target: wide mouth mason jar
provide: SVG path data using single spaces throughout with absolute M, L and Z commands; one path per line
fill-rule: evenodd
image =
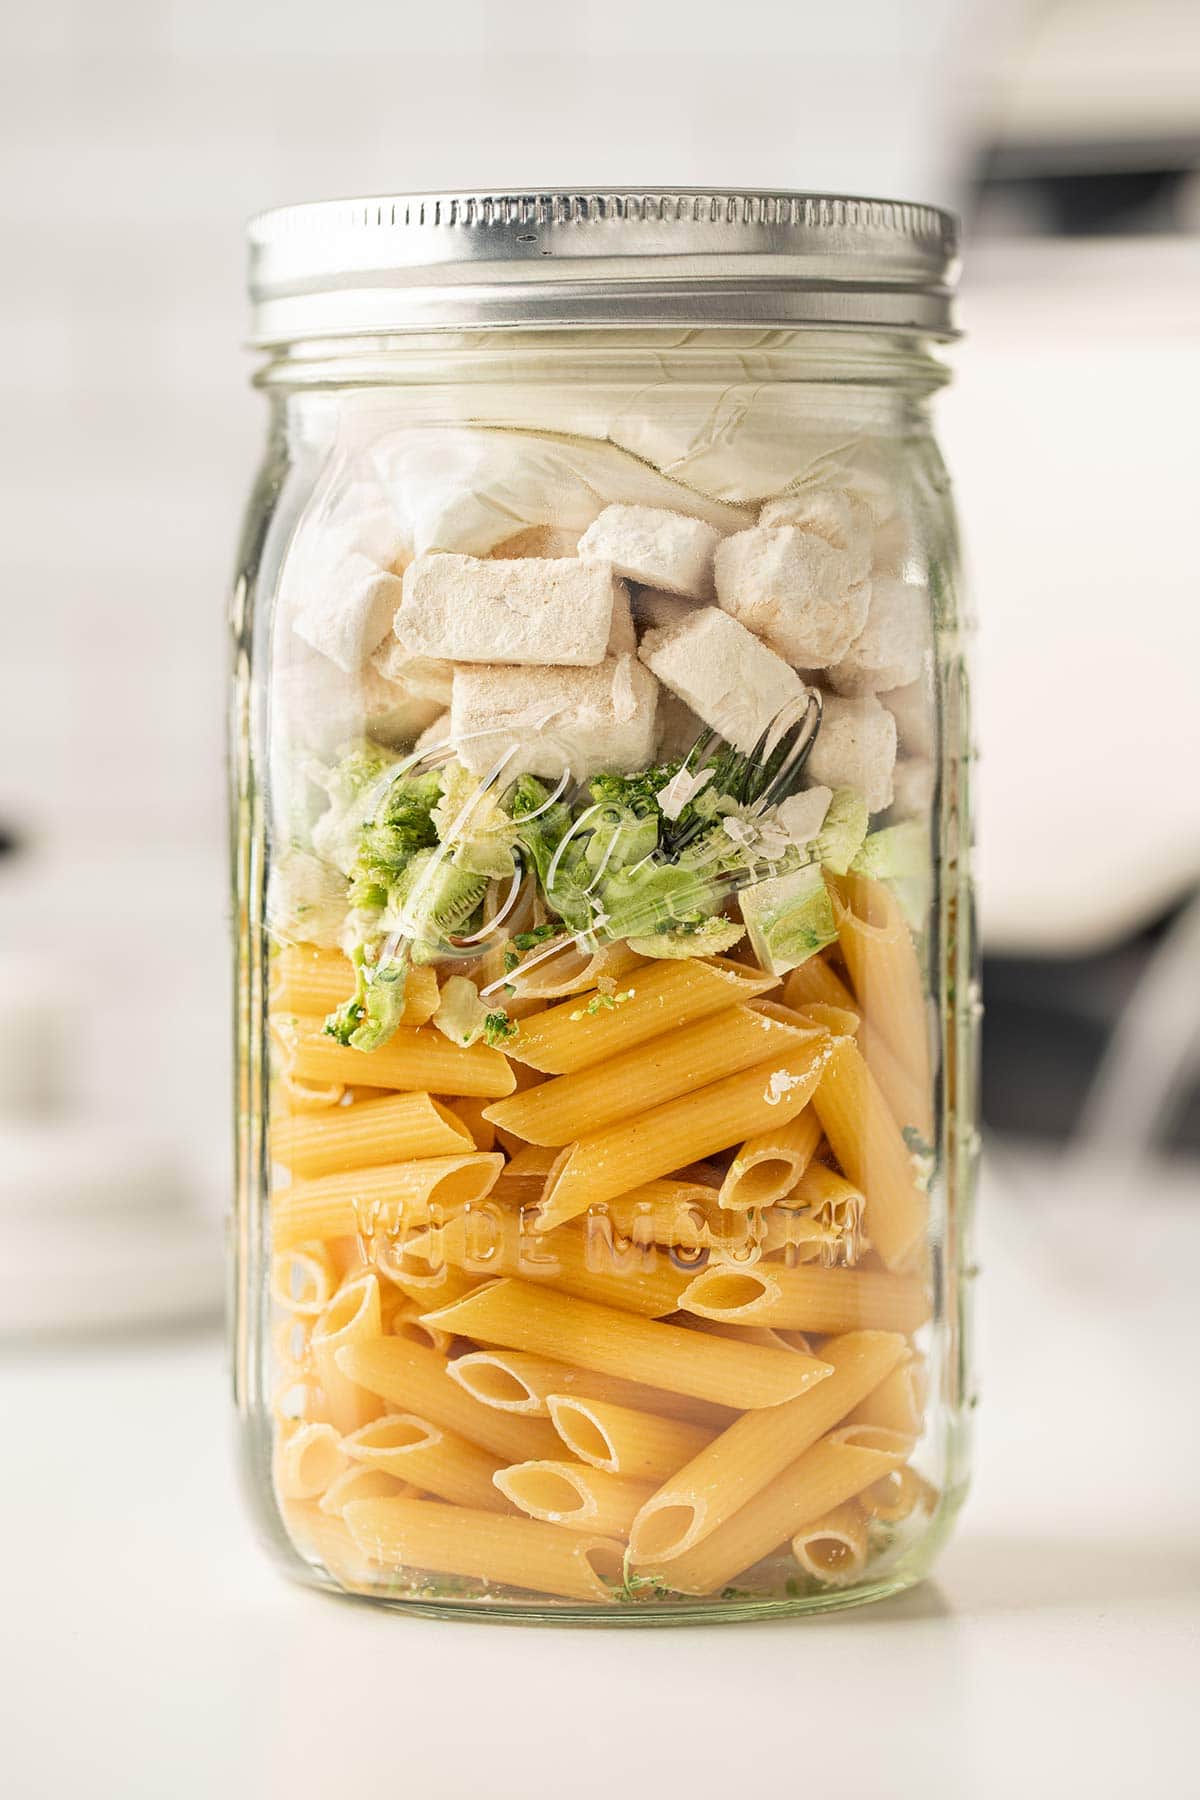
M 271 430 L 244 537 L 232 608 L 237 950 L 236 1391 L 248 1488 L 265 1536 L 293 1572 L 323 1586 L 441 1615 L 643 1622 L 815 1611 L 893 1593 L 925 1575 L 964 1495 L 970 1393 L 964 1315 L 975 1135 L 976 966 L 970 881 L 969 722 L 955 529 L 930 419 L 956 266 L 953 221 L 928 207 L 796 194 L 586 192 L 430 196 L 296 206 L 251 225 L 251 293 Z

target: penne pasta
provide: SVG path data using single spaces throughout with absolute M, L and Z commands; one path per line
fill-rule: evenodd
M 865 1329 L 906 1333 L 916 1330 L 930 1318 L 930 1303 L 924 1286 L 916 1277 L 893 1275 L 873 1269 L 829 1269 L 806 1265 L 792 1268 L 779 1261 L 742 1268 L 713 1264 L 691 1279 L 680 1300 L 680 1310 L 734 1323 L 760 1324 L 817 1333 Z
M 715 1339 L 572 1296 L 504 1278 L 480 1288 L 457 1303 L 427 1317 L 430 1322 L 480 1341 L 539 1353 L 737 1408 L 774 1406 L 803 1392 L 830 1373 L 830 1365 L 814 1358 Z
M 482 1404 L 529 1417 L 547 1418 L 552 1394 L 573 1400 L 598 1400 L 716 1430 L 736 1416 L 730 1409 L 609 1374 L 573 1366 L 530 1352 L 498 1348 L 464 1354 L 448 1364 L 448 1374 Z
M 789 1466 L 781 1475 L 683 1555 L 673 1560 L 659 1579 L 679 1593 L 702 1595 L 716 1591 L 796 1535 L 802 1527 L 856 1495 L 905 1459 L 910 1441 L 870 1427 L 848 1426 L 827 1434 Z M 638 1566 L 641 1573 L 656 1574 L 658 1566 L 652 1562 Z
M 792 1539 L 792 1553 L 800 1567 L 825 1585 L 843 1585 L 859 1577 L 865 1568 L 868 1546 L 868 1518 L 859 1500 L 849 1500 L 806 1525 Z
M 746 1221 L 742 1215 L 723 1214 L 718 1204 L 718 1189 L 675 1178 L 661 1178 L 644 1183 L 609 1201 L 593 1215 L 587 1215 L 583 1227 L 595 1236 L 606 1229 L 639 1244 L 655 1243 L 676 1246 L 693 1253 L 728 1241 L 728 1233 L 739 1243 L 745 1239 Z
M 888 1472 L 862 1491 L 858 1499 L 868 1517 L 886 1523 L 898 1523 L 909 1517 L 919 1507 L 930 1512 L 937 1506 L 938 1490 L 907 1464 Z
M 389 1474 L 451 1503 L 493 1510 L 506 1510 L 505 1501 L 492 1479 L 503 1466 L 502 1461 L 469 1440 L 413 1414 L 388 1413 L 342 1439 L 342 1449 L 347 1457 Z
M 928 1021 L 921 972 L 912 935 L 897 900 L 885 883 L 857 874 L 829 881 L 841 952 L 853 984 L 858 1010 L 881 1033 L 905 1070 L 927 1091 L 929 1083 Z
M 338 1274 L 326 1246 L 319 1243 L 299 1244 L 289 1251 L 277 1251 L 271 1258 L 271 1292 L 274 1299 L 294 1315 L 314 1317 L 324 1310 L 337 1286 Z
M 319 1502 L 319 1508 L 324 1514 L 339 1515 L 350 1500 L 389 1497 L 415 1496 L 415 1491 L 405 1482 L 381 1468 L 372 1467 L 367 1462 L 350 1462 L 327 1486 Z
M 919 1437 L 923 1427 L 925 1399 L 925 1366 L 922 1358 L 914 1355 L 898 1367 L 853 1412 L 850 1422 L 879 1426 Z
M 928 1207 L 918 1183 L 914 1163 L 880 1089 L 853 1038 L 837 1038 L 812 1101 L 830 1145 L 846 1177 L 863 1192 L 866 1201 L 864 1219 L 865 1233 L 889 1269 L 903 1266 L 915 1255 L 924 1239 Z
M 488 1106 L 487 1117 L 496 1125 L 538 1145 L 561 1145 L 746 1069 L 797 1046 L 812 1027 L 775 1020 L 748 1006 L 731 1006 L 677 1029 L 673 1025 L 653 1038 L 574 1073 L 559 1076 Z
M 632 1555 L 638 1563 L 668 1563 L 688 1552 L 778 1478 L 795 1460 L 844 1419 L 906 1357 L 908 1346 L 899 1334 L 860 1332 L 832 1338 L 821 1351 L 832 1373 L 806 1393 L 774 1409 L 744 1414 L 677 1471 L 647 1503 L 634 1525 L 630 1538 Z
M 516 989 L 518 1000 L 543 1000 L 576 995 L 597 988 L 598 982 L 619 979 L 645 964 L 645 960 L 622 941 L 605 944 L 592 952 L 582 947 L 573 938 L 565 937 L 546 945 L 505 978 Z
M 489 1277 L 510 1276 L 650 1317 L 658 1317 L 675 1311 L 691 1275 L 689 1270 L 676 1268 L 652 1247 L 623 1251 L 595 1233 L 569 1227 L 546 1233 L 536 1227 L 536 1213 L 530 1220 L 486 1202 L 447 1221 L 436 1233 L 414 1239 L 408 1249 L 413 1256 L 426 1250 L 432 1267 L 444 1261 L 472 1276 L 475 1284 Z
M 282 947 L 270 964 L 269 997 L 272 1012 L 319 1016 L 332 1011 L 353 995 L 356 985 L 355 971 L 347 957 L 340 952 L 323 950 L 310 945 L 293 944 Z M 438 984 L 432 966 L 409 966 L 405 980 L 403 1018 L 406 1025 L 415 1027 L 430 1020 L 438 1005 Z
M 869 1021 L 862 1021 L 856 1034 L 858 1046 L 887 1103 L 898 1126 L 915 1129 L 927 1144 L 932 1140 L 932 1104 L 929 1090 L 907 1071 L 879 1031 Z
M 827 1035 L 814 1033 L 808 1042 L 802 1040 L 770 1060 L 618 1124 L 586 1135 L 562 1155 L 548 1182 L 539 1214 L 545 1228 L 562 1222 L 649 1179 L 656 1178 L 770 1128 L 777 1130 L 802 1111 L 817 1090 L 832 1044 Z
M 341 1515 L 323 1512 L 313 1501 L 288 1501 L 281 1504 L 281 1512 L 290 1536 L 303 1556 L 324 1568 L 341 1587 L 353 1591 L 369 1591 L 376 1586 L 384 1573 L 379 1564 L 372 1562 L 354 1540 Z
M 320 1083 L 308 1081 L 285 1071 L 278 1079 L 272 1110 L 275 1114 L 325 1112 L 341 1103 L 348 1090 L 343 1083 L 335 1082 Z
M 488 1103 L 485 1098 L 476 1096 L 459 1096 L 446 1101 L 446 1105 L 455 1118 L 466 1128 L 477 1150 L 488 1151 L 493 1149 L 496 1139 L 496 1128 L 485 1116 L 485 1110 Z
M 502 1495 L 518 1509 L 536 1519 L 573 1530 L 596 1532 L 611 1536 L 624 1536 L 637 1512 L 653 1490 L 653 1484 L 605 1472 L 586 1464 L 563 1461 L 518 1464 L 497 1472 L 496 1485 Z
M 469 1153 L 477 1147 L 468 1126 L 445 1106 L 425 1093 L 402 1093 L 340 1107 L 329 1117 L 286 1119 L 273 1122 L 268 1136 L 271 1157 L 304 1179 L 407 1160 Z
M 337 1353 L 345 1347 L 368 1343 L 380 1336 L 382 1326 L 379 1283 L 374 1273 L 356 1278 L 342 1286 L 314 1324 L 310 1340 L 313 1367 L 324 1396 L 325 1415 L 342 1435 L 378 1416 L 383 1410 L 378 1397 L 358 1385 L 338 1364 Z
M 525 1518 L 409 1498 L 352 1501 L 342 1515 L 359 1550 L 385 1569 L 402 1568 L 461 1576 L 585 1602 L 611 1601 L 622 1571 L 623 1546 L 613 1540 L 565 1530 Z
M 467 1153 L 380 1166 L 293 1184 L 273 1194 L 270 1235 L 276 1252 L 315 1240 L 349 1237 L 369 1238 L 378 1232 L 393 1233 L 426 1223 L 432 1205 L 448 1207 L 478 1202 L 489 1192 L 504 1164 L 501 1154 Z
M 811 1106 L 806 1106 L 799 1114 L 781 1126 L 770 1126 L 746 1140 L 733 1159 L 720 1189 L 719 1202 L 723 1208 L 740 1211 L 766 1206 L 790 1193 L 804 1172 L 820 1144 L 822 1133 L 820 1122 Z
M 405 1338 L 383 1338 L 357 1342 L 338 1353 L 341 1373 L 397 1410 L 411 1411 L 489 1451 L 503 1460 L 513 1462 L 558 1455 L 562 1443 L 546 1420 L 510 1416 L 481 1404 L 450 1378 L 446 1359 L 431 1349 Z
M 437 1029 L 427 1026 L 417 1029 L 400 1027 L 381 1048 L 365 1052 L 343 1046 L 318 1030 L 300 1029 L 289 1047 L 285 1067 L 292 1074 L 309 1080 L 352 1083 L 384 1089 L 456 1094 L 498 1099 L 513 1092 L 517 1083 L 504 1054 L 480 1042 L 466 1049 L 452 1042 Z
M 293 1430 L 280 1436 L 276 1445 L 274 1459 L 274 1477 L 277 1494 L 283 1499 L 308 1499 L 323 1493 L 344 1465 L 345 1458 L 338 1432 L 329 1423 L 302 1423 Z
M 666 1027 L 674 1029 L 765 993 L 778 984 L 774 978 L 720 959 L 688 959 L 644 964 L 630 977 L 625 998 L 597 993 L 589 999 L 571 999 L 549 1008 L 524 1026 L 508 1054 L 544 1073 L 563 1075 L 599 1063 L 659 1036 Z
M 599 1470 L 656 1483 L 666 1479 L 696 1455 L 713 1439 L 712 1430 L 602 1401 L 590 1401 L 558 1393 L 547 1398 L 550 1417 L 556 1431 L 572 1455 Z
M 782 1249 L 787 1264 L 816 1260 L 824 1267 L 857 1264 L 865 1246 L 862 1225 L 866 1201 L 860 1189 L 823 1163 L 813 1162 L 784 1201 L 766 1212 L 760 1246 L 766 1257 Z
M 854 996 L 824 956 L 818 955 L 810 958 L 788 974 L 784 980 L 782 994 L 783 1003 L 793 1009 L 815 1004 L 837 1007 L 852 1013 L 858 1012 Z

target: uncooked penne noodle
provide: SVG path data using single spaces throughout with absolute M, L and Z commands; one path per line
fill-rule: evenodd
M 589 1602 L 611 1600 L 621 1577 L 623 1552 L 620 1542 L 563 1529 L 526 1518 L 420 1500 L 384 1499 L 352 1501 L 343 1516 L 354 1539 L 364 1554 L 387 1569 L 405 1568 L 461 1576 Z
M 537 1214 L 525 1218 L 508 1212 L 495 1203 L 486 1201 L 449 1220 L 427 1239 L 416 1237 L 409 1247 L 411 1254 L 427 1253 L 432 1267 L 445 1261 L 473 1276 L 475 1283 L 492 1277 L 511 1276 L 651 1318 L 675 1312 L 691 1271 L 677 1268 L 652 1246 L 611 1247 L 598 1232 L 571 1227 L 545 1232 L 539 1230 Z
M 701 1595 L 721 1589 L 735 1577 L 792 1538 L 805 1525 L 853 1497 L 905 1459 L 912 1441 L 869 1427 L 843 1426 L 818 1441 L 770 1484 L 683 1555 L 671 1561 L 664 1573 L 651 1561 L 639 1565 L 639 1573 L 659 1574 L 665 1585 L 681 1593 Z
M 494 1124 L 536 1144 L 559 1146 L 765 1061 L 796 1046 L 812 1028 L 802 1023 L 780 1022 L 749 1006 L 731 1006 L 677 1029 L 672 1019 L 657 1036 L 577 1072 L 559 1076 L 488 1106 L 487 1116 Z
M 567 1449 L 577 1458 L 599 1470 L 656 1483 L 666 1479 L 696 1455 L 713 1439 L 711 1430 L 606 1402 L 586 1400 L 556 1393 L 547 1399 L 551 1421 Z
M 337 1269 L 324 1244 L 319 1243 L 299 1244 L 289 1250 L 277 1251 L 271 1258 L 271 1293 L 277 1303 L 296 1315 L 316 1317 L 328 1303 L 338 1283 Z
M 850 1012 L 858 1012 L 853 994 L 824 957 L 815 955 L 797 967 L 784 980 L 782 992 L 783 1003 L 793 1009 L 816 1003 L 838 1007 Z
M 622 997 L 598 993 L 589 999 L 580 996 L 551 1007 L 526 1024 L 509 1047 L 509 1055 L 546 1073 L 565 1074 L 596 1064 L 683 1025 L 771 990 L 777 979 L 720 959 L 685 961 L 660 961 L 642 966 L 630 975 Z
M 801 1350 L 806 1354 L 813 1354 L 811 1346 L 803 1340 L 802 1334 L 794 1333 L 787 1336 L 772 1327 L 737 1324 L 680 1312 L 673 1317 L 672 1322 L 713 1335 L 720 1336 L 739 1342 L 750 1343 L 778 1350 Z
M 279 1077 L 271 1109 L 273 1115 L 324 1113 L 340 1104 L 348 1091 L 344 1083 L 336 1082 L 309 1082 L 285 1070 Z
M 405 1482 L 381 1468 L 373 1467 L 364 1462 L 350 1462 L 328 1485 L 319 1502 L 320 1511 L 328 1514 L 339 1515 L 350 1500 L 372 1498 L 414 1496 L 417 1492 Z
M 924 1085 L 908 1072 L 890 1047 L 880 1031 L 864 1019 L 855 1035 L 859 1048 L 887 1103 L 898 1126 L 913 1128 L 927 1144 L 932 1140 L 932 1102 L 928 1084 Z
M 899 1334 L 859 1332 L 833 1338 L 823 1347 L 822 1356 L 833 1370 L 828 1378 L 797 1398 L 772 1410 L 745 1414 L 677 1470 L 640 1513 L 631 1533 L 631 1553 L 638 1563 L 668 1563 L 689 1551 L 778 1478 L 793 1462 L 848 1415 L 907 1354 L 908 1346 Z
M 389 1095 L 339 1108 L 332 1115 L 273 1121 L 268 1138 L 272 1158 L 303 1179 L 407 1160 L 468 1153 L 478 1148 L 466 1123 L 426 1092 Z
M 387 1402 L 393 1409 L 413 1412 L 465 1438 L 509 1462 L 558 1456 L 562 1443 L 546 1419 L 515 1417 L 482 1405 L 448 1375 L 446 1359 L 430 1349 L 404 1338 L 381 1338 L 371 1342 L 358 1342 L 340 1353 L 340 1369 L 350 1379 Z
M 314 1501 L 286 1501 L 281 1503 L 281 1511 L 290 1536 L 302 1555 L 321 1565 L 342 1587 L 350 1590 L 369 1591 L 377 1586 L 384 1573 L 379 1565 L 371 1561 L 354 1540 L 340 1514 L 324 1513 Z
M 863 1221 L 866 1200 L 860 1189 L 823 1163 L 813 1162 L 784 1201 L 771 1208 L 764 1217 L 760 1246 L 765 1257 L 783 1249 L 785 1262 L 818 1260 L 825 1268 L 841 1264 L 852 1266 L 858 1261 L 864 1248 Z
M 341 1045 L 318 1030 L 298 1032 L 284 1067 L 309 1081 L 340 1081 L 379 1088 L 500 1098 L 515 1091 L 515 1079 L 504 1054 L 480 1042 L 463 1049 L 436 1029 L 426 1025 L 419 1029 L 399 1028 L 381 1048 L 365 1052 Z
M 341 1448 L 349 1459 L 383 1470 L 417 1488 L 455 1504 L 505 1511 L 505 1501 L 492 1480 L 504 1463 L 469 1440 L 414 1414 L 386 1414 L 343 1439 Z
M 854 1036 L 861 1025 L 859 1013 L 855 1010 L 820 1002 L 811 1002 L 796 1008 L 777 1007 L 778 1013 L 810 1027 L 818 1027 L 826 1030 L 833 1036 Z
M 803 1392 L 829 1374 L 829 1365 L 817 1359 L 716 1339 L 524 1282 L 505 1279 L 489 1284 L 429 1317 L 432 1322 L 481 1342 L 531 1351 L 737 1408 L 774 1406 Z
M 337 1363 L 337 1353 L 344 1348 L 366 1344 L 379 1339 L 382 1327 L 379 1283 L 374 1273 L 351 1280 L 340 1289 L 314 1324 L 310 1341 L 313 1366 L 324 1394 L 327 1417 L 344 1435 L 378 1416 L 383 1410 L 379 1397 L 358 1385 Z
M 853 984 L 857 1008 L 870 1023 L 879 1029 L 906 1070 L 926 1089 L 929 1081 L 928 1021 L 921 972 L 911 931 L 896 898 L 885 883 L 862 876 L 852 875 L 829 881 L 841 952 Z
M 805 1171 L 822 1138 L 821 1123 L 810 1105 L 786 1123 L 778 1127 L 770 1126 L 745 1141 L 731 1163 L 720 1191 L 720 1206 L 730 1210 L 744 1211 L 754 1207 L 764 1207 L 789 1194 Z
M 461 1096 L 448 1099 L 445 1104 L 457 1120 L 461 1122 L 468 1132 L 477 1150 L 489 1151 L 494 1147 L 496 1136 L 495 1126 L 485 1116 L 485 1110 L 489 1102 L 484 1098 L 476 1096 Z
M 281 1434 L 276 1443 L 274 1459 L 274 1477 L 277 1493 L 285 1499 L 309 1499 L 323 1493 L 344 1466 L 345 1457 L 338 1431 L 329 1423 L 302 1423 L 291 1431 Z
M 313 946 L 296 944 L 283 947 L 270 963 L 270 1003 L 271 1011 L 304 1015 L 323 1015 L 335 1009 L 354 994 L 357 979 L 352 965 L 341 952 L 321 950 Z M 406 1025 L 416 1027 L 431 1018 L 438 1005 L 438 988 L 435 971 L 430 966 L 409 966 L 405 980 L 403 1018 Z
M 860 1503 L 869 1517 L 884 1523 L 896 1523 L 908 1518 L 919 1506 L 931 1512 L 937 1503 L 938 1496 L 936 1488 L 907 1464 L 892 1470 L 868 1486 L 859 1496 Z
M 313 1240 L 348 1237 L 370 1238 L 375 1232 L 394 1233 L 405 1227 L 425 1224 L 432 1204 L 448 1207 L 479 1201 L 488 1193 L 504 1165 L 502 1155 L 471 1152 L 459 1155 L 424 1158 L 293 1183 L 272 1195 L 271 1240 L 277 1252 Z
M 812 1102 L 843 1173 L 862 1191 L 866 1199 L 864 1223 L 867 1237 L 889 1268 L 901 1267 L 912 1258 L 924 1239 L 928 1204 L 918 1185 L 915 1165 L 880 1089 L 853 1038 L 836 1038 Z
M 470 1394 L 485 1405 L 530 1417 L 548 1418 L 551 1395 L 608 1402 L 669 1419 L 676 1419 L 715 1431 L 732 1421 L 734 1410 L 612 1375 L 563 1363 L 535 1353 L 497 1348 L 466 1353 L 448 1363 L 448 1373 Z
M 803 1110 L 818 1088 L 833 1040 L 822 1033 L 796 1043 L 768 1061 L 620 1123 L 586 1135 L 564 1153 L 548 1182 L 539 1217 L 544 1228 L 564 1221 L 649 1179 L 666 1175 L 697 1158 L 707 1156 L 769 1128 L 778 1129 Z
M 285 1314 L 273 1323 L 271 1333 L 273 1355 L 281 1373 L 303 1376 L 308 1359 L 311 1318 Z
M 895 1275 L 872 1269 L 830 1269 L 807 1265 L 792 1267 L 776 1260 L 742 1268 L 713 1264 L 693 1277 L 680 1299 L 680 1310 L 733 1323 L 764 1324 L 807 1332 L 824 1333 L 866 1329 L 910 1334 L 930 1318 L 930 1303 L 923 1283 L 915 1277 Z
M 894 1370 L 853 1412 L 849 1422 L 876 1425 L 918 1437 L 923 1427 L 925 1396 L 925 1366 L 922 1357 L 913 1356 Z
M 646 962 L 623 941 L 616 941 L 591 952 L 579 947 L 573 938 L 565 937 L 552 944 L 543 945 L 519 967 L 505 976 L 506 983 L 517 988 L 517 998 L 546 1000 L 576 995 L 596 987 L 600 981 L 619 980 Z
M 395 1261 L 382 1252 L 379 1259 L 380 1273 L 423 1312 L 448 1304 L 469 1292 L 478 1284 L 480 1277 L 447 1263 L 436 1269 L 402 1251 Z
M 792 1539 L 792 1553 L 800 1567 L 813 1577 L 828 1585 L 842 1585 L 857 1578 L 864 1571 L 868 1546 L 868 1521 L 866 1513 L 858 1500 L 849 1500 L 803 1527 Z
M 680 1247 L 696 1253 L 717 1244 L 745 1241 L 746 1221 L 743 1215 L 723 1214 L 718 1204 L 718 1189 L 668 1177 L 647 1182 L 605 1203 L 602 1214 L 614 1232 L 637 1243 L 656 1243 Z
M 653 1491 L 653 1483 L 633 1480 L 580 1463 L 561 1461 L 517 1464 L 496 1473 L 496 1486 L 504 1497 L 520 1510 L 534 1518 L 570 1529 L 623 1537 L 641 1506 Z

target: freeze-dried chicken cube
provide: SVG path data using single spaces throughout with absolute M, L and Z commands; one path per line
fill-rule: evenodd
M 402 603 L 393 623 L 396 637 L 411 653 L 458 662 L 497 664 L 587 666 L 602 663 L 613 635 L 614 607 L 628 604 L 626 592 L 608 564 L 567 558 L 483 559 L 452 553 L 434 553 L 420 558 L 405 571 Z
M 718 604 L 791 665 L 819 670 L 841 659 L 864 626 L 869 603 L 869 587 L 863 583 L 853 555 L 796 526 L 756 527 L 724 540 L 718 548 L 714 564 Z
M 769 729 L 783 708 L 796 708 L 807 692 L 796 673 L 734 618 L 716 608 L 701 608 L 679 623 L 645 633 L 638 653 L 662 683 L 711 727 L 742 752 L 751 751 L 764 731 Z
M 862 794 L 871 813 L 891 805 L 896 754 L 896 725 L 893 717 L 874 696 L 847 698 L 827 694 L 823 696 L 823 718 L 805 768 L 808 781 L 833 788 L 850 787 Z
M 636 505 L 616 504 L 607 506 L 579 539 L 579 557 L 607 561 L 620 576 L 670 592 L 701 599 L 711 598 L 713 555 L 722 535 L 706 521 L 678 512 Z
M 487 665 L 460 666 L 455 673 L 451 711 L 451 736 L 458 758 L 474 773 L 483 773 L 502 763 L 505 780 L 524 772 L 553 777 L 568 773 L 578 781 L 603 771 L 626 772 L 649 765 L 655 751 L 657 683 L 633 656 L 624 656 L 585 668 L 539 668 Z
M 837 691 L 846 695 L 872 693 L 904 686 L 919 677 L 932 638 L 927 591 L 894 579 L 882 578 L 872 581 L 867 622 L 843 658 L 828 670 L 828 679 Z

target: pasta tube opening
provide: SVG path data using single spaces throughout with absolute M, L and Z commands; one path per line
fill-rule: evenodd
M 551 1396 L 548 1402 L 550 1415 L 555 1428 L 565 1445 L 575 1456 L 597 1468 L 616 1473 L 618 1466 L 618 1455 L 615 1447 L 599 1420 L 585 1405 L 561 1396 Z
M 648 1506 L 639 1517 L 630 1541 L 632 1554 L 639 1565 L 649 1565 L 658 1560 L 667 1560 L 695 1539 L 703 1522 L 705 1508 L 695 1503 L 673 1500 L 658 1507 Z
M 484 1404 L 505 1411 L 544 1417 L 545 1407 L 541 1398 L 521 1375 L 514 1358 L 504 1359 L 492 1352 L 471 1352 L 448 1363 L 446 1372 L 473 1397 Z
M 282 1498 L 307 1499 L 324 1492 L 343 1466 L 344 1457 L 338 1434 L 328 1423 L 303 1424 L 280 1440 L 276 1456 L 275 1483 Z
M 868 1544 L 868 1522 L 862 1506 L 852 1499 L 802 1529 L 792 1540 L 792 1551 L 796 1561 L 805 1572 L 826 1584 L 839 1585 L 856 1578 L 865 1568 Z

